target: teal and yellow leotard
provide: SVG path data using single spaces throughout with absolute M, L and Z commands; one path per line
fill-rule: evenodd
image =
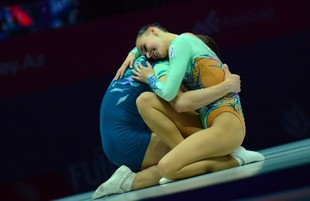
M 154 92 L 166 101 L 170 101 L 177 96 L 180 85 L 183 84 L 188 90 L 192 90 L 206 88 L 217 84 L 224 81 L 224 71 L 222 67 L 222 63 L 215 53 L 204 43 L 197 37 L 191 34 L 181 34 L 174 40 L 172 42 L 169 48 L 169 57 L 170 65 L 165 83 L 151 77 L 148 82 Z M 202 122 L 205 128 L 210 127 L 215 117 L 224 112 L 230 112 L 234 114 L 239 118 L 245 130 L 245 123 L 243 114 L 239 95 L 236 93 L 229 93 L 224 97 L 200 109 L 199 112 Z

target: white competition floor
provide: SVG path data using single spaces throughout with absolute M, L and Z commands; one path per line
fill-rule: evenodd
M 227 200 L 276 201 L 280 200 L 291 201 L 303 201 L 310 200 L 310 139 L 304 140 L 260 150 L 259 151 L 267 157 L 265 161 L 250 164 L 243 166 L 190 178 L 162 185 L 155 186 L 122 194 L 107 196 L 96 200 L 99 201 L 123 201 L 146 200 L 167 200 L 171 201 L 176 200 L 180 201 L 187 200 L 205 200 L 216 201 Z M 90 201 L 94 191 L 84 193 L 55 200 L 56 201 Z

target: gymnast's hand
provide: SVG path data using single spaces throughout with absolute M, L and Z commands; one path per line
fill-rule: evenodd
M 235 74 L 231 74 L 231 72 L 230 72 L 228 67 L 225 63 L 223 66 L 223 68 L 225 72 L 225 76 L 224 81 L 226 84 L 227 88 L 229 92 L 233 92 L 237 93 L 241 91 L 241 83 L 240 76 Z
M 133 66 L 134 62 L 136 58 L 135 54 L 132 52 L 130 52 L 121 66 L 117 71 L 117 72 L 114 78 L 115 80 L 119 80 L 118 79 L 123 77 L 124 73 L 129 65 L 130 68 L 134 67 Z
M 134 79 L 140 81 L 144 83 L 147 83 L 147 80 L 149 76 L 154 74 L 154 71 L 152 65 L 148 62 L 147 63 L 146 61 L 147 67 L 144 66 L 140 63 L 139 62 L 139 66 L 135 66 L 133 72 L 134 75 L 131 77 Z

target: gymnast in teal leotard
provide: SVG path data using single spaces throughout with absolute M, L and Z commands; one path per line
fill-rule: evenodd
M 158 164 L 159 171 L 164 178 L 175 180 L 234 167 L 247 163 L 265 159 L 260 153 L 256 153 L 248 160 L 243 160 L 233 157 L 235 152 L 244 149 L 241 145 L 245 137 L 245 123 L 238 93 L 228 93 L 225 97 L 211 103 L 196 108 L 199 112 L 203 124 L 205 129 L 197 132 L 182 141 L 166 155 L 162 158 Z M 176 102 L 180 96 L 179 89 L 182 83 L 189 91 L 211 89 L 215 85 L 223 82 L 225 74 L 220 60 L 214 52 L 205 44 L 194 35 L 190 33 L 185 33 L 180 35 L 169 32 L 165 29 L 155 24 L 151 24 L 141 28 L 137 36 L 136 45 L 140 54 L 153 59 L 159 59 L 168 58 L 170 63 L 165 82 L 157 80 L 152 71 L 152 66 L 136 68 L 135 79 L 148 83 L 156 94 L 167 101 L 172 102 Z M 142 93 L 137 100 L 139 112 L 150 129 L 163 138 L 168 136 L 172 140 L 181 135 L 174 125 L 168 126 L 166 122 L 173 117 L 162 107 L 151 103 L 149 93 Z M 159 117 L 164 122 L 165 128 L 161 127 L 158 121 Z M 195 102 L 191 104 L 198 106 Z M 148 109 L 145 104 L 149 105 Z M 177 136 L 173 138 L 169 136 Z

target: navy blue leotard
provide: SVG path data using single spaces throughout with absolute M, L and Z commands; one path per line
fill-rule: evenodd
M 132 73 L 132 69 L 128 68 L 125 72 L 124 77 L 118 80 L 112 80 L 103 97 L 100 110 L 100 128 L 103 150 L 110 161 L 117 166 L 125 165 L 134 170 L 140 170 L 144 157 L 147 148 L 151 138 L 151 133 L 140 116 L 136 104 L 136 99 L 142 92 L 151 91 L 150 87 L 142 82 L 136 81 L 131 78 Z M 141 62 L 143 64 L 145 57 L 143 56 L 136 59 L 135 63 Z M 164 67 L 160 69 L 158 74 L 162 75 L 166 68 L 166 65 L 159 65 Z M 152 65 L 156 65 L 153 62 Z

